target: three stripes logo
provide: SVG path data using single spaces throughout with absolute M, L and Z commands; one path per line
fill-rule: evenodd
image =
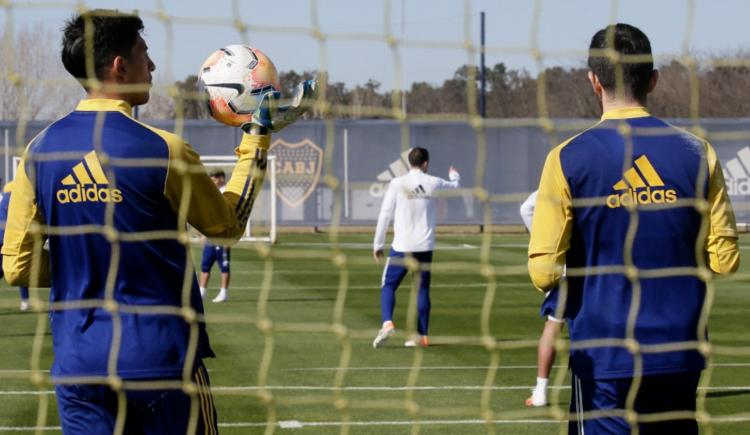
M 113 202 L 118 203 L 123 201 L 121 189 L 108 188 L 109 181 L 103 171 L 100 163 L 96 155 L 95 151 L 92 151 L 85 155 L 83 161 L 74 166 L 71 173 L 62 179 L 61 183 L 64 187 L 56 191 L 56 197 L 60 204 L 74 203 L 97 202 Z
M 403 151 L 398 159 L 390 163 L 386 170 L 377 175 L 378 182 L 372 184 L 369 189 L 370 195 L 374 197 L 382 197 L 384 194 L 386 184 L 392 180 L 392 179 L 405 174 L 409 172 L 410 168 L 408 161 L 408 154 L 410 150 Z
M 731 159 L 725 164 L 724 171 L 726 178 L 725 182 L 728 195 L 750 195 L 750 146 L 746 146 L 737 152 L 737 156 Z
M 420 184 L 407 195 L 409 199 L 421 199 L 428 198 L 429 196 L 423 186 Z
M 609 208 L 616 208 L 633 204 L 649 204 L 672 203 L 676 202 L 677 198 L 677 192 L 673 189 L 664 189 L 665 184 L 651 163 L 645 155 L 643 155 L 634 161 L 635 165 L 623 173 L 623 178 L 614 185 L 612 189 L 622 192 L 609 195 L 606 200 L 606 203 Z

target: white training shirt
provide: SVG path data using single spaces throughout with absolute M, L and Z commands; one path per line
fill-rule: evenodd
M 375 251 L 383 249 L 385 245 L 386 233 L 391 220 L 395 214 L 393 249 L 402 252 L 421 252 L 433 250 L 435 234 L 436 216 L 433 195 L 439 190 L 459 187 L 460 174 L 454 170 L 449 173 L 449 181 L 425 173 L 417 168 L 412 168 L 409 173 L 393 179 L 390 183 L 383 201 L 377 224 L 373 246 Z
M 538 191 L 534 191 L 522 204 L 520 207 L 520 214 L 523 221 L 526 227 L 529 231 L 531 230 L 532 220 L 536 204 Z

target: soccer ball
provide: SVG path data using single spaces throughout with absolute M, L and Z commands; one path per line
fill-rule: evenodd
M 226 46 L 212 53 L 202 65 L 198 78 L 198 87 L 207 97 L 209 111 L 212 117 L 222 123 L 232 126 L 237 126 L 249 122 L 252 118 L 252 112 L 259 106 L 262 96 L 268 91 L 278 91 L 280 87 L 277 70 L 272 61 L 258 49 L 250 46 L 236 44 Z

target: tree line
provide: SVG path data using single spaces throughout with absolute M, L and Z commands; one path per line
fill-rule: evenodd
M 300 81 L 317 76 L 324 84 L 326 105 L 309 116 L 316 117 L 362 119 L 395 117 L 403 111 L 409 116 L 478 113 L 479 71 L 476 65 L 462 65 L 448 78 L 441 83 L 415 82 L 402 92 L 386 89 L 374 79 L 352 86 L 311 71 L 284 71 L 279 74 L 282 95 L 291 96 Z M 11 50 L 0 50 L 0 120 L 34 119 L 45 120 L 54 119 L 74 108 L 77 100 L 83 96 L 81 88 L 64 70 L 56 52 L 53 32 L 40 25 L 22 27 L 15 35 Z M 655 91 L 649 98 L 649 108 L 654 115 L 667 118 L 704 117 L 750 117 L 750 65 L 747 52 L 737 52 L 734 56 L 702 62 L 700 66 L 689 66 L 676 60 L 660 66 L 660 79 Z M 534 118 L 545 116 L 556 118 L 599 118 L 600 109 L 588 82 L 586 68 L 549 67 L 535 77 L 525 70 L 508 68 L 503 62 L 486 69 L 486 115 L 490 118 Z M 197 89 L 197 77 L 193 75 L 171 84 L 156 80 L 151 99 L 139 112 L 143 119 L 209 119 L 204 97 Z
M 511 69 L 501 62 L 486 70 L 486 116 L 490 118 L 535 118 L 546 115 L 552 118 L 599 118 L 600 108 L 587 78 L 587 68 L 550 67 L 534 78 L 525 70 Z M 312 117 L 326 116 L 359 119 L 394 117 L 394 108 L 404 109 L 408 115 L 453 114 L 478 113 L 479 83 L 479 69 L 475 66 L 463 65 L 456 70 L 452 77 L 439 84 L 415 82 L 404 93 L 385 90 L 378 81 L 371 79 L 363 84 L 349 87 L 343 82 L 330 81 L 324 76 L 326 93 L 325 99 L 330 108 L 327 113 L 315 112 Z M 716 62 L 707 67 L 692 68 L 678 61 L 673 61 L 660 67 L 659 83 L 649 98 L 648 107 L 655 116 L 668 118 L 707 117 L 750 117 L 750 69 L 741 62 Z M 197 76 L 191 76 L 175 84 L 179 94 L 174 100 L 182 109 L 182 117 L 202 119 L 210 117 L 197 90 Z M 291 96 L 298 82 L 315 76 L 310 70 L 300 73 L 291 70 L 279 74 L 282 95 Z M 158 113 L 153 111 L 147 116 L 171 118 L 178 114 L 168 104 Z

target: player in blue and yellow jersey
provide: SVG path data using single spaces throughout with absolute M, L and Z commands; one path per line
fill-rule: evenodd
M 1 247 L 4 236 L 8 213 L 9 204 L 11 196 L 13 182 L 11 181 L 4 186 L 2 197 L 0 200 L 0 249 Z M 29 292 L 28 287 L 23 286 L 19 287 L 20 299 L 20 307 L 21 311 L 27 311 L 29 308 Z M 0 279 L 3 276 L 2 271 L 0 271 Z M 1 253 L 0 258 L 2 258 Z
M 546 291 L 560 284 L 560 298 L 566 298 L 571 345 L 570 362 L 573 380 L 569 433 L 631 433 L 633 420 L 625 420 L 627 408 L 637 412 L 639 433 L 665 433 L 698 434 L 694 413 L 699 376 L 706 363 L 701 344 L 708 338 L 702 313 L 709 273 L 732 274 L 739 265 L 736 224 L 717 156 L 710 143 L 650 115 L 646 108 L 647 96 L 657 84 L 658 72 L 654 70 L 650 42 L 638 28 L 619 23 L 598 31 L 591 40 L 589 56 L 589 79 L 604 111 L 601 122 L 551 150 L 544 164 L 532 226 L 529 253 L 529 271 L 535 286 Z M 677 418 L 663 413 L 686 411 Z M 567 268 L 567 277 L 560 283 L 564 264 Z
M 300 86 L 293 105 L 277 105 L 278 91 L 265 93 L 251 123 L 242 126 L 245 133 L 236 151 L 238 160 L 223 195 L 208 176 L 197 153 L 178 136 L 143 124 L 131 116 L 131 108 L 148 102 L 153 64 L 142 36 L 143 24 L 139 17 L 109 10 L 93 10 L 71 18 L 64 27 L 62 60 L 67 70 L 82 83 L 88 94 L 74 111 L 49 126 L 28 144 L 15 179 L 3 249 L 3 269 L 10 284 L 50 286 L 50 316 L 54 358 L 51 374 L 56 390 L 61 423 L 64 434 L 106 434 L 114 432 L 156 434 L 217 433 L 217 421 L 203 359 L 215 356 L 210 347 L 185 225 L 189 224 L 207 236 L 233 243 L 243 232 L 255 198 L 263 183 L 270 133 L 284 127 L 305 111 L 314 93 L 313 81 Z M 49 239 L 49 250 L 42 249 L 45 239 Z

